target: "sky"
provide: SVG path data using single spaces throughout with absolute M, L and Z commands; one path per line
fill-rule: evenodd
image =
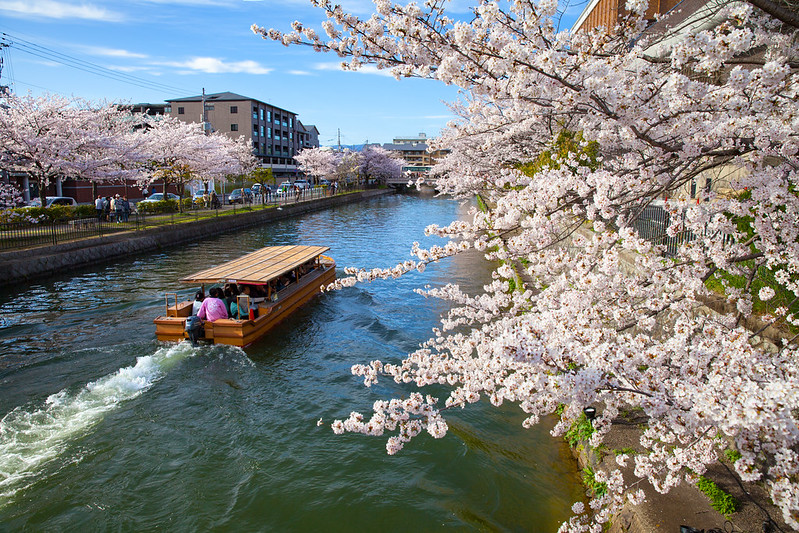
M 305 0 L 0 0 L 0 42 L 8 45 L 0 51 L 3 62 L 0 83 L 21 94 L 52 93 L 98 101 L 125 103 L 162 103 L 168 99 L 229 91 L 295 112 L 304 125 L 317 125 L 322 146 L 349 145 L 371 142 L 387 143 L 396 137 L 406 137 L 423 133 L 434 138 L 453 116 L 446 103 L 458 99 L 458 89 L 429 79 L 394 79 L 388 72 L 370 68 L 356 72 L 340 70 L 341 59 L 335 55 L 318 53 L 307 47 L 286 47 L 253 34 L 251 24 L 289 32 L 295 19 L 316 28 L 324 19 L 324 13 Z M 371 0 L 345 0 L 340 4 L 355 15 L 366 16 L 372 12 Z M 452 13 L 467 16 L 469 0 L 451 1 Z M 563 21 L 576 19 L 583 6 L 573 6 Z

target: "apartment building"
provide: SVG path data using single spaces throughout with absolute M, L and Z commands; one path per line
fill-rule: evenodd
M 169 115 L 187 122 L 206 122 L 211 131 L 218 131 L 234 138 L 245 137 L 252 142 L 254 154 L 260 160 L 263 167 L 272 168 L 276 177 L 293 177 L 297 171 L 296 163 L 293 158 L 302 148 L 319 147 L 319 133 L 315 126 L 303 126 L 295 113 L 262 101 L 230 92 L 219 93 L 167 100 Z
M 572 32 L 583 31 L 588 31 L 595 28 L 603 27 L 608 31 L 612 31 L 615 26 L 628 13 L 624 8 L 626 0 L 590 0 L 572 28 Z M 654 22 L 655 16 L 665 14 L 679 4 L 682 0 L 650 0 L 646 15 L 647 20 Z
M 444 156 L 448 152 L 444 150 L 434 151 L 430 151 L 428 141 L 430 140 L 424 132 L 414 136 L 398 137 L 394 138 L 392 143 L 385 143 L 382 147 L 387 150 L 399 153 L 407 164 L 403 169 L 403 171 L 417 174 L 428 173 L 437 160 Z

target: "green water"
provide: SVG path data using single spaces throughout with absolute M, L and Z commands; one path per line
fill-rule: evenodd
M 450 200 L 398 195 L 339 208 L 236 233 L 213 236 L 200 243 L 134 257 L 0 292 L 0 521 L 1 531 L 511 531 L 555 531 L 581 493 L 575 466 L 561 442 L 549 436 L 547 428 L 521 429 L 522 412 L 510 405 L 497 409 L 484 402 L 448 416 L 451 432 L 441 440 L 422 435 L 396 456 L 385 455 L 385 438 L 333 434 L 328 424 L 354 410 L 368 413 L 375 399 L 405 394 L 412 389 L 385 382 L 368 389 L 348 370 L 352 364 L 374 360 L 397 361 L 427 338 L 446 304 L 414 294 L 413 288 L 455 281 L 474 292 L 490 277 L 479 256 L 461 257 L 394 281 L 383 281 L 322 295 L 248 349 L 157 344 L 152 320 L 163 308 L 163 292 L 180 289 L 187 298 L 196 288 L 176 285 L 177 278 L 264 246 L 295 243 L 328 245 L 339 266 L 386 267 L 406 259 L 413 240 L 422 241 L 425 223 L 445 224 L 464 214 L 467 207 Z

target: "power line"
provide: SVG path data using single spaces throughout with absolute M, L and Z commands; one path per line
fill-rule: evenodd
M 54 62 L 85 72 L 116 81 L 152 90 L 176 92 L 189 95 L 194 91 L 148 80 L 114 70 L 67 55 L 11 35 L 5 32 L 0 32 L 0 44 L 5 44 L 10 47 L 37 57 Z

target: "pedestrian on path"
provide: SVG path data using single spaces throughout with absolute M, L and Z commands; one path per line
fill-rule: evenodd
M 98 220 L 98 222 L 102 220 L 103 210 L 103 200 L 102 196 L 98 195 L 97 199 L 95 201 L 95 207 Z

